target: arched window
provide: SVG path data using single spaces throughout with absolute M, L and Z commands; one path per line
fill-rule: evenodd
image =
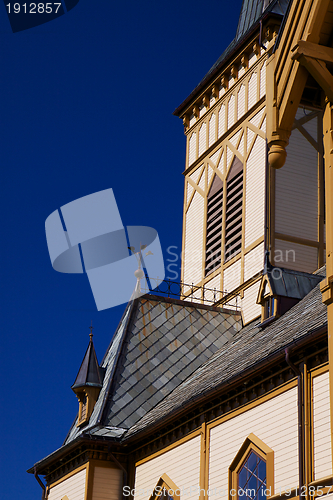
M 250 434 L 244 442 L 229 468 L 229 500 L 265 500 L 266 497 L 274 495 L 274 451 L 253 434 Z

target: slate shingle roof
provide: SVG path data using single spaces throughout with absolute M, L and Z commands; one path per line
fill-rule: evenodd
M 259 326 L 260 320 L 255 321 L 242 329 L 238 333 L 230 342 L 216 352 L 212 357 L 181 384 L 168 396 L 145 416 L 127 432 L 123 439 L 129 438 L 141 431 L 150 427 L 194 401 L 227 383 L 231 383 L 234 378 L 261 363 L 275 354 L 321 328 L 327 326 L 327 308 L 322 302 L 322 295 L 318 284 L 308 295 L 281 317 L 263 329 Z M 322 268 L 319 274 L 324 274 Z
M 64 444 L 67 444 L 83 433 L 115 437 L 134 425 L 148 412 L 153 408 L 205 362 L 219 349 L 233 338 L 241 328 L 241 316 L 239 312 L 150 295 L 141 297 L 129 303 L 101 365 L 105 372 L 102 388 L 88 424 L 78 429 L 75 420 Z

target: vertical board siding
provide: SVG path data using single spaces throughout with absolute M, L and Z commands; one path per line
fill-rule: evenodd
M 235 122 L 235 96 L 236 95 L 232 94 L 229 100 L 228 105 L 228 117 L 227 121 L 228 127 L 229 129 Z
M 194 132 L 190 138 L 189 141 L 189 165 L 191 165 L 196 159 L 196 132 Z
M 101 467 L 95 467 L 94 472 L 93 485 L 92 496 L 92 500 L 122 500 L 122 480 L 123 474 L 121 470 L 117 469 Z
M 184 281 L 186 284 L 197 283 L 201 280 L 202 274 L 203 244 L 204 203 L 204 199 L 197 191 L 194 195 L 192 202 L 186 214 L 185 237 L 184 275 Z
M 318 252 L 317 248 L 277 239 L 275 241 L 274 259 L 275 265 L 298 271 L 313 273 L 318 267 Z
M 318 153 L 301 133 L 297 129 L 292 132 L 287 150 L 287 158 L 283 168 L 276 170 L 275 206 L 276 220 L 275 225 L 276 232 L 316 241 L 318 237 Z
M 257 282 L 244 290 L 244 296 L 241 302 L 241 309 L 243 314 L 244 324 L 248 323 L 261 315 L 261 306 L 256 303 L 260 286 L 260 282 Z
M 248 88 L 248 109 L 249 109 L 256 104 L 257 100 L 257 72 L 254 72 L 251 77 L 249 81 Z
M 327 372 L 313 378 L 313 431 L 314 453 L 314 480 L 319 479 L 332 474 L 331 456 L 330 415 L 329 377 L 329 373 Z
M 140 465 L 136 468 L 135 489 L 135 493 L 134 500 L 145 500 L 149 499 L 151 490 L 154 489 L 160 477 L 161 477 L 165 472 L 181 491 L 181 500 L 197 500 L 199 488 L 200 462 L 200 435 L 163 454 L 145 463 Z
M 266 60 L 260 70 L 260 98 L 262 98 L 266 93 Z
M 275 491 L 283 490 L 288 486 L 298 486 L 298 437 L 297 414 L 297 389 L 293 388 L 211 429 L 210 434 L 209 467 L 209 489 L 224 490 L 225 494 L 218 497 L 228 498 L 228 469 L 241 446 L 250 433 L 253 433 L 274 451 L 274 469 Z M 213 499 L 214 495 L 209 498 Z
M 257 136 L 256 140 L 253 147 L 246 164 L 245 206 L 245 248 L 264 235 L 264 218 L 265 196 L 265 170 L 266 148 L 266 143 L 261 137 Z
M 216 115 L 217 114 L 213 113 L 210 119 L 209 124 L 209 147 L 215 142 L 216 138 Z
M 50 489 L 48 496 L 48 500 L 61 500 L 65 495 L 71 500 L 84 500 L 85 496 L 86 476 L 86 469 L 84 469 L 79 472 L 68 478 L 63 481 Z
M 241 281 L 241 259 L 239 259 L 239 260 L 224 270 L 223 291 L 227 292 L 231 292 L 232 291 L 240 285 Z
M 245 112 L 245 87 L 246 86 L 242 85 L 241 86 L 238 93 L 237 112 L 237 119 L 241 119 L 240 118 Z
M 218 114 L 218 137 L 221 137 L 225 131 L 225 106 L 226 105 L 222 104 Z
M 207 124 L 205 123 L 203 123 L 199 131 L 199 156 L 205 152 L 207 148 L 206 143 Z
M 246 281 L 253 276 L 258 273 L 263 269 L 264 265 L 264 243 L 262 243 L 256 247 L 244 256 L 244 281 Z

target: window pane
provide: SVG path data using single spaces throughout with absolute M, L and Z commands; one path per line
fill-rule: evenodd
M 244 490 L 243 497 L 239 496 L 239 500 L 244 500 L 245 496 L 250 500 L 264 500 L 265 496 L 264 491 L 266 487 L 266 464 L 255 452 L 250 452 L 238 474 L 238 487 Z

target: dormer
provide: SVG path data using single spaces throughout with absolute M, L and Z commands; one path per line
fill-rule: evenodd
M 266 251 L 265 260 L 265 264 L 258 294 L 257 303 L 261 305 L 261 325 L 265 326 L 276 318 L 281 316 L 308 294 L 323 278 L 323 276 L 273 266 L 269 260 L 269 253 Z
M 98 364 L 97 358 L 92 339 L 93 335 L 91 331 L 90 336 L 90 341 L 86 352 L 75 381 L 72 387 L 72 389 L 76 395 L 79 401 L 79 409 L 77 425 L 79 427 L 87 423 L 91 415 L 99 394 L 102 387 L 103 374 L 101 369 Z

